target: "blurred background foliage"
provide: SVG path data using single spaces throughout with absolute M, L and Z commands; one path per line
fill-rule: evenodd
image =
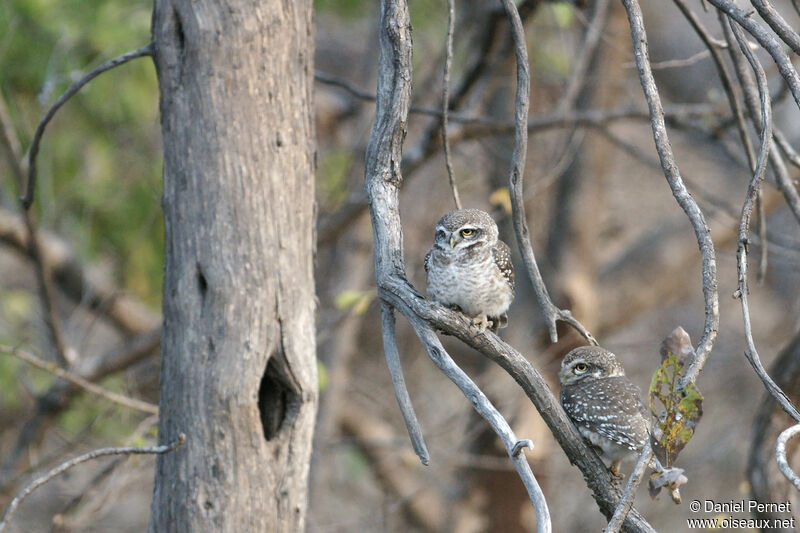
M 158 90 L 154 68 L 150 60 L 139 60 L 97 78 L 61 109 L 45 134 L 39 158 L 39 178 L 35 210 L 42 226 L 68 238 L 81 258 L 106 264 L 114 281 L 148 303 L 159 306 L 163 254 L 163 224 L 158 207 L 161 188 L 160 129 L 158 123 Z M 46 109 L 75 79 L 103 61 L 149 42 L 152 1 L 113 2 L 100 0 L 13 0 L 0 4 L 0 85 L 24 151 L 28 147 L 36 126 Z M 3 206 L 16 208 L 17 185 L 5 178 L 2 182 Z M 4 176 L 11 176 L 5 161 L 0 164 Z

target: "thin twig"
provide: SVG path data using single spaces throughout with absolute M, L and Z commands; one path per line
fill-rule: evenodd
M 552 529 L 550 516 L 546 501 L 539 485 L 522 450 L 525 447 L 533 448 L 531 440 L 521 440 L 517 438 L 508 423 L 474 382 L 455 363 L 444 348 L 435 333 L 427 323 L 415 316 L 411 316 L 410 321 L 429 356 L 440 369 L 462 392 L 472 404 L 476 411 L 487 421 L 503 443 L 523 482 L 536 512 L 538 533 L 550 533 Z
M 95 450 L 74 458 L 61 464 L 35 480 L 23 489 L 12 501 L 6 510 L 2 520 L 0 520 L 0 533 L 5 528 L 19 505 L 23 500 L 38 488 L 64 472 L 82 463 L 101 457 L 113 455 L 148 454 L 164 454 L 175 450 L 185 442 L 186 437 L 182 432 L 175 441 L 169 444 L 152 447 L 121 447 L 103 448 Z
M 715 252 L 713 243 L 703 213 L 685 186 L 673 154 L 664 120 L 664 115 L 660 97 L 649 63 L 647 39 L 640 6 L 637 0 L 622 0 L 627 13 L 631 31 L 634 55 L 641 84 L 649 107 L 654 140 L 664 174 L 677 202 L 684 211 L 692 224 L 698 243 L 702 259 L 702 285 L 705 303 L 705 317 L 703 333 L 698 345 L 694 362 L 690 365 L 680 383 L 681 388 L 695 380 L 711 351 L 716 338 L 719 324 L 719 312 Z
M 405 382 L 396 341 L 394 310 L 383 301 L 381 305 L 382 328 L 384 351 L 396 398 L 405 422 L 413 448 L 423 465 L 428 465 L 430 459 L 422 431 L 414 410 Z
M 789 427 L 783 431 L 779 436 L 776 442 L 776 457 L 777 463 L 781 471 L 788 480 L 794 485 L 796 489 L 800 491 L 800 478 L 792 469 L 788 462 L 786 454 L 786 445 L 789 439 L 800 433 L 800 424 Z
M 46 391 L 36 398 L 36 409 L 32 417 L 25 422 L 13 448 L 5 457 L 0 467 L 0 485 L 3 479 L 13 471 L 17 462 L 27 448 L 40 439 L 43 434 L 45 423 L 69 407 L 72 398 L 80 388 L 66 381 L 56 380 Z M 161 328 L 156 329 L 127 340 L 120 345 L 100 354 L 80 359 L 72 371 L 91 383 L 116 372 L 120 372 L 139 362 L 159 348 L 161 337 Z
M 529 65 L 524 30 L 518 10 L 513 0 L 501 0 L 509 19 L 517 64 L 517 85 L 515 103 L 515 123 L 514 146 L 509 174 L 509 189 L 511 197 L 513 223 L 518 246 L 549 330 L 551 342 L 555 343 L 558 339 L 557 328 L 557 321 L 563 321 L 574 327 L 591 344 L 598 344 L 590 332 L 567 310 L 561 310 L 553 304 L 538 268 L 532 247 L 525 213 L 523 189 L 523 181 L 527 147 L 530 82 Z
M 20 200 L 25 210 L 29 209 L 33 202 L 36 179 L 36 160 L 44 130 L 59 108 L 85 85 L 100 74 L 136 58 L 146 56 L 152 56 L 154 48 L 152 42 L 138 49 L 126 53 L 103 63 L 82 77 L 68 88 L 47 111 L 37 126 L 28 154 L 28 177 L 25 190 Z
M 53 341 L 55 358 L 62 368 L 69 368 L 74 359 L 66 341 L 60 316 L 57 309 L 56 292 L 53 286 L 50 269 L 42 252 L 38 239 L 38 232 L 33 221 L 33 215 L 28 209 L 22 209 L 22 215 L 27 235 L 27 252 L 34 264 L 40 298 L 44 312 L 44 321 Z
M 773 35 L 748 13 L 738 7 L 730 0 L 706 0 L 733 19 L 746 31 L 756 39 L 759 43 L 771 56 L 776 64 L 781 75 L 787 83 L 796 103 L 800 108 L 800 78 L 789 56 L 785 51 L 782 44 Z
M 73 384 L 119 405 L 151 414 L 158 414 L 158 406 L 144 401 L 132 398 L 110 391 L 87 380 L 75 374 L 71 373 L 43 360 L 28 352 L 18 348 L 0 344 L 0 353 L 5 353 L 18 358 L 40 369 L 50 373 Z
M 442 102 L 441 130 L 445 164 L 452 193 L 456 209 L 462 209 L 462 206 L 452 167 L 451 156 L 447 130 L 449 106 L 449 94 L 450 72 L 453 56 L 453 38 L 455 19 L 455 15 L 454 0 L 447 0 L 448 8 L 448 21 L 446 43 L 446 52 L 443 75 Z
M 761 16 L 773 30 L 796 54 L 800 55 L 800 35 L 796 32 L 767 0 L 750 0 L 750 3 L 754 6 Z
M 750 220 L 758 191 L 766 172 L 772 136 L 772 112 L 766 75 L 761 65 L 750 49 L 738 26 L 730 19 L 730 28 L 740 47 L 756 75 L 761 108 L 761 129 L 760 134 L 761 144 L 755 173 L 748 186 L 747 194 L 743 206 L 739 225 L 737 255 L 738 287 L 735 296 L 740 299 L 742 309 L 746 341 L 745 355 L 766 388 L 786 412 L 800 423 L 800 414 L 783 391 L 769 376 L 761 363 L 753 338 L 748 302 L 747 263 L 748 243 Z
M 629 477 L 628 481 L 611 519 L 604 530 L 604 533 L 617 533 L 620 529 L 626 516 L 632 507 L 635 497 L 635 493 L 651 460 L 653 453 L 649 440 L 648 440 L 643 448 L 632 472 Z
M 703 49 L 687 58 L 681 59 L 672 59 L 655 62 L 651 62 L 651 67 L 654 71 L 675 68 L 682 68 L 694 65 L 703 59 L 710 57 L 710 51 L 707 49 Z M 625 63 L 623 66 L 627 68 L 631 68 L 635 67 L 635 62 Z
M 758 90 L 750 72 L 750 68 L 747 60 L 735 42 L 736 38 L 732 35 L 728 15 L 718 10 L 718 18 L 726 39 L 730 43 L 729 52 L 739 83 L 744 94 L 744 99 L 751 122 L 757 131 L 762 128 Z M 770 159 L 777 183 L 790 209 L 799 223 L 800 221 L 800 196 L 779 152 L 775 150 L 770 150 Z M 775 128 L 773 123 L 773 136 L 777 138 L 783 138 L 782 133 Z M 751 170 L 755 170 L 755 164 L 751 163 Z

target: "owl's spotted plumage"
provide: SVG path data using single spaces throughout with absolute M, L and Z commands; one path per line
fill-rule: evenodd
M 612 472 L 616 473 L 621 461 L 637 457 L 649 437 L 649 413 L 641 401 L 639 388 L 626 377 L 622 366 L 612 353 L 600 347 L 584 346 L 573 350 L 563 359 L 560 374 L 561 390 L 560 394 L 561 404 L 584 438 L 597 449 L 602 457 L 612 463 Z
M 506 312 L 514 296 L 514 275 L 509 246 L 498 239 L 498 226 L 487 212 L 476 209 L 465 209 L 449 212 L 437 222 L 433 249 L 425 257 L 425 269 L 427 273 L 427 291 L 430 298 L 444 305 L 456 308 L 473 319 L 480 329 L 488 327 L 493 331 L 508 324 Z

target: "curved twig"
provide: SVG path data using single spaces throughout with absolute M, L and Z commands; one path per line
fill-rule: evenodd
M 750 67 L 746 58 L 735 41 L 730 25 L 728 24 L 729 18 L 724 12 L 718 10 L 718 18 L 728 44 L 728 49 L 739 83 L 744 95 L 744 100 L 750 119 L 756 131 L 762 129 L 758 89 L 750 73 Z M 796 220 L 800 223 L 800 196 L 794 183 L 789 174 L 780 152 L 776 150 L 770 150 L 770 160 L 775 176 L 775 180 Z M 773 125 L 773 137 L 779 146 L 784 138 L 783 134 Z M 755 157 L 751 161 L 751 170 L 755 172 Z M 787 152 L 790 158 L 791 153 Z
M 152 56 L 154 47 L 151 43 L 116 57 L 103 63 L 76 81 L 52 104 L 38 124 L 28 153 L 28 178 L 24 193 L 20 199 L 25 210 L 29 209 L 33 202 L 36 179 L 36 160 L 44 130 L 59 108 L 85 85 L 100 74 L 123 64 L 135 58 L 146 56 Z
M 786 455 L 786 445 L 789 439 L 800 433 L 800 424 L 789 427 L 783 431 L 779 436 L 776 442 L 776 457 L 777 463 L 781 471 L 788 480 L 794 485 L 796 489 L 800 491 L 800 478 L 792 469 L 788 462 Z
M 620 529 L 625 518 L 633 505 L 636 490 L 653 456 L 653 453 L 649 439 L 643 448 L 632 472 L 617 506 L 612 517 L 604 530 L 604 533 L 617 533 Z
M 750 0 L 750 3 L 754 6 L 761 16 L 773 30 L 796 54 L 800 55 L 800 35 L 796 32 L 767 0 Z
M 397 401 L 406 425 L 413 448 L 423 465 L 428 465 L 430 458 L 424 439 L 421 427 L 416 416 L 405 382 L 396 342 L 395 323 L 394 311 L 387 303 L 381 302 L 382 331 L 385 357 L 391 378 Z
M 452 193 L 456 209 L 461 209 L 462 206 L 452 167 L 450 148 L 447 129 L 449 106 L 449 93 L 450 71 L 453 55 L 453 39 L 455 16 L 454 0 L 447 0 L 448 8 L 448 21 L 446 43 L 446 51 L 443 76 L 442 101 L 441 130 L 445 164 Z
M 446 351 L 430 326 L 418 317 L 408 317 L 429 356 L 440 369 L 462 392 L 472 404 L 476 411 L 487 421 L 503 443 L 527 491 L 536 513 L 538 533 L 550 533 L 552 529 L 550 516 L 546 501 L 540 487 L 522 450 L 525 447 L 534 448 L 530 440 L 519 440 L 507 422 L 473 381 L 459 368 Z
M 773 35 L 746 12 L 729 0 L 706 0 L 733 19 L 746 31 L 756 39 L 759 43 L 772 57 L 777 66 L 780 73 L 786 82 L 796 103 L 800 108 L 800 78 L 790 58 L 783 48 L 781 44 Z
M 739 225 L 737 255 L 738 289 L 734 295 L 740 299 L 742 309 L 746 342 L 745 355 L 766 388 L 786 412 L 800 423 L 800 414 L 785 394 L 769 376 L 761 363 L 753 338 L 748 302 L 747 265 L 748 241 L 750 229 L 750 221 L 758 191 L 765 175 L 772 138 L 772 112 L 766 76 L 762 67 L 751 51 L 738 26 L 730 19 L 730 28 L 740 47 L 755 73 L 760 98 L 761 116 L 760 146 L 755 173 L 748 186 L 747 194 L 743 206 Z
M 100 457 L 114 455 L 149 454 L 164 454 L 175 450 L 185 442 L 186 437 L 182 432 L 175 441 L 169 444 L 152 447 L 128 447 L 104 448 L 95 450 L 69 460 L 52 469 L 29 484 L 12 500 L 0 521 L 0 533 L 5 527 L 22 501 L 38 488 L 64 472 L 80 464 Z
M 523 181 L 527 147 L 530 82 L 529 64 L 523 26 L 518 10 L 513 0 L 500 0 L 509 18 L 517 65 L 517 85 L 515 101 L 515 122 L 514 145 L 511 167 L 509 173 L 509 188 L 511 199 L 513 224 L 517 242 L 524 263 L 546 321 L 552 343 L 558 341 L 557 322 L 562 321 L 571 325 L 591 344 L 598 344 L 589 331 L 567 310 L 560 309 L 553 304 L 539 270 L 532 247 L 524 208 Z
M 689 218 L 696 236 L 702 258 L 702 283 L 705 305 L 705 316 L 703 333 L 696 350 L 696 357 L 681 380 L 680 386 L 684 387 L 695 380 L 712 350 L 719 326 L 719 311 L 715 254 L 714 246 L 704 215 L 694 199 L 686 188 L 674 157 L 665 124 L 662 105 L 649 62 L 647 39 L 640 6 L 637 0 L 622 0 L 627 13 L 630 26 L 635 60 L 640 80 L 650 113 L 652 130 L 656 147 L 664 174 L 677 202 Z

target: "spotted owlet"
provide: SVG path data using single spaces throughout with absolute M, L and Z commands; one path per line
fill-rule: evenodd
M 597 346 L 583 346 L 570 351 L 562 362 L 560 373 L 561 390 L 560 395 L 561 404 L 586 441 L 596 448 L 601 457 L 611 462 L 611 472 L 617 476 L 621 461 L 636 458 L 649 437 L 649 413 L 641 402 L 639 388 L 626 377 L 622 366 L 613 353 Z
M 507 325 L 507 311 L 514 296 L 514 275 L 509 246 L 498 239 L 498 227 L 489 214 L 479 209 L 462 209 L 445 214 L 437 223 L 433 248 L 426 255 L 424 264 L 427 275 L 427 291 L 430 298 L 442 304 L 459 310 L 471 318 L 481 332 L 488 328 L 494 331 Z

